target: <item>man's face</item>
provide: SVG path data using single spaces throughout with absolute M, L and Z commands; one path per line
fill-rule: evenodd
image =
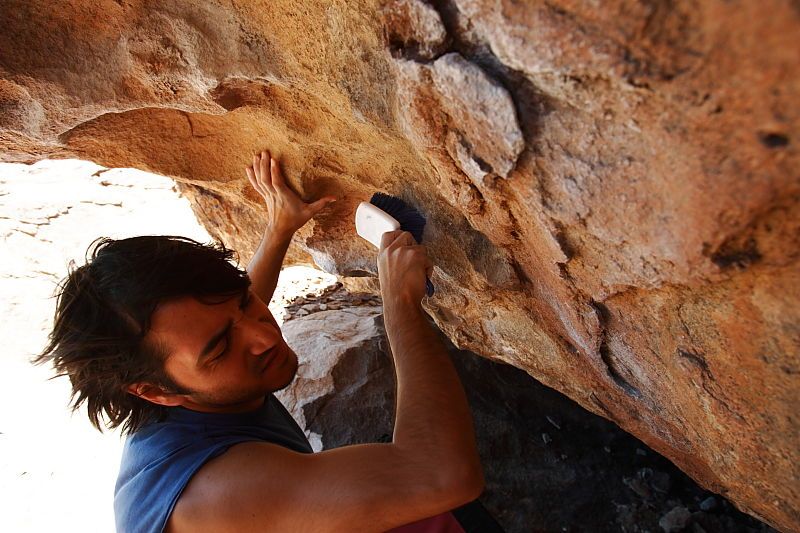
M 166 302 L 158 306 L 151 319 L 151 328 L 146 338 L 162 343 L 170 354 L 165 362 L 165 370 L 175 383 L 192 393 L 172 396 L 176 404 L 193 410 L 211 412 L 237 412 L 255 409 L 261 405 L 265 394 L 285 388 L 294 379 L 298 364 L 297 356 L 284 341 L 277 323 L 265 304 L 251 290 L 216 304 L 203 303 L 189 296 Z

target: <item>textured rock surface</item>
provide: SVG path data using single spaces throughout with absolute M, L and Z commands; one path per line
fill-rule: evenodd
M 298 234 L 291 261 L 314 261 L 330 273 L 363 275 L 375 271 L 374 250 L 354 234 L 352 218 L 356 206 L 378 188 L 417 204 L 429 220 L 425 238 L 436 267 L 437 294 L 425 305 L 457 346 L 513 364 L 641 438 L 711 490 L 728 495 L 739 507 L 785 529 L 800 529 L 799 435 L 797 420 L 800 330 L 800 177 L 799 172 L 800 10 L 790 1 L 609 2 L 474 0 L 383 2 L 355 1 L 73 1 L 68 4 L 6 0 L 0 9 L 0 157 L 5 161 L 32 161 L 46 157 L 80 157 L 107 166 L 131 166 L 175 177 L 210 231 L 248 256 L 258 240 L 263 213 L 242 172 L 251 152 L 269 146 L 282 160 L 291 183 L 308 198 L 332 192 L 344 199 Z
M 450 354 L 467 394 L 475 424 L 477 441 L 488 485 L 479 499 L 508 533 L 570 531 L 577 532 L 681 530 L 712 533 L 770 533 L 773 529 L 733 509 L 725 499 L 708 495 L 672 464 L 611 423 L 588 412 L 560 394 L 536 382 L 521 370 L 485 359 L 449 345 Z M 299 374 L 289 387 L 277 393 L 309 436 L 316 450 L 372 442 L 386 442 L 392 438 L 396 388 L 394 371 L 379 307 L 366 307 L 362 306 L 314 312 L 311 316 L 290 315 L 284 325 L 286 339 L 299 355 Z M 312 302 L 319 306 L 332 299 L 324 294 Z M 350 295 L 356 306 L 358 296 Z
M 366 428 L 374 429 L 376 420 L 383 420 L 392 412 L 394 397 L 392 385 L 394 377 L 391 365 L 386 366 L 388 354 L 380 348 L 387 343 L 381 334 L 381 307 L 349 307 L 341 310 L 321 311 L 299 319 L 286 321 L 281 329 L 287 342 L 298 355 L 299 362 L 297 375 L 291 386 L 275 394 L 303 427 L 315 451 L 323 450 L 322 435 L 315 428 L 314 419 L 320 407 L 311 405 L 315 400 L 322 399 L 322 408 L 332 400 L 332 412 L 347 413 L 346 405 L 359 405 L 359 416 L 342 421 L 333 429 L 340 441 L 356 442 L 356 436 L 370 435 Z M 355 363 L 356 369 L 350 369 L 349 376 L 357 376 L 355 380 L 345 381 L 331 371 L 343 357 Z M 375 379 L 375 371 L 381 371 L 383 379 Z M 333 391 L 340 393 L 331 398 Z

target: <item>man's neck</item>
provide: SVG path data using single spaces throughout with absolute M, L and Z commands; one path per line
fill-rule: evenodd
M 190 399 L 186 399 L 180 406 L 193 411 L 208 413 L 226 413 L 231 414 L 251 412 L 260 409 L 266 401 L 267 395 L 244 402 L 233 404 L 218 404 L 202 402 L 195 402 Z

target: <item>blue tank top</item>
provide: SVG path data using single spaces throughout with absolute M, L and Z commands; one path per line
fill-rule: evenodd
M 168 420 L 147 425 L 128 437 L 124 445 L 119 473 L 115 487 L 114 506 L 116 528 L 119 533 L 161 533 L 182 491 L 196 471 L 207 461 L 223 453 L 234 444 L 250 441 L 268 441 L 302 453 L 314 453 L 305 435 L 285 407 L 270 393 L 261 408 L 251 412 L 231 414 L 203 413 L 179 407 L 169 408 Z

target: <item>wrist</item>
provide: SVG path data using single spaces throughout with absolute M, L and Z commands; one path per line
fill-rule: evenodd
M 291 241 L 292 238 L 296 230 L 284 225 L 276 224 L 269 224 L 265 230 L 264 235 L 265 239 L 270 238 L 268 239 L 279 241 Z
M 424 311 L 420 302 L 414 302 L 411 298 L 395 297 L 384 295 L 383 300 L 384 314 L 403 316 L 414 315 L 412 316 L 423 315 Z

